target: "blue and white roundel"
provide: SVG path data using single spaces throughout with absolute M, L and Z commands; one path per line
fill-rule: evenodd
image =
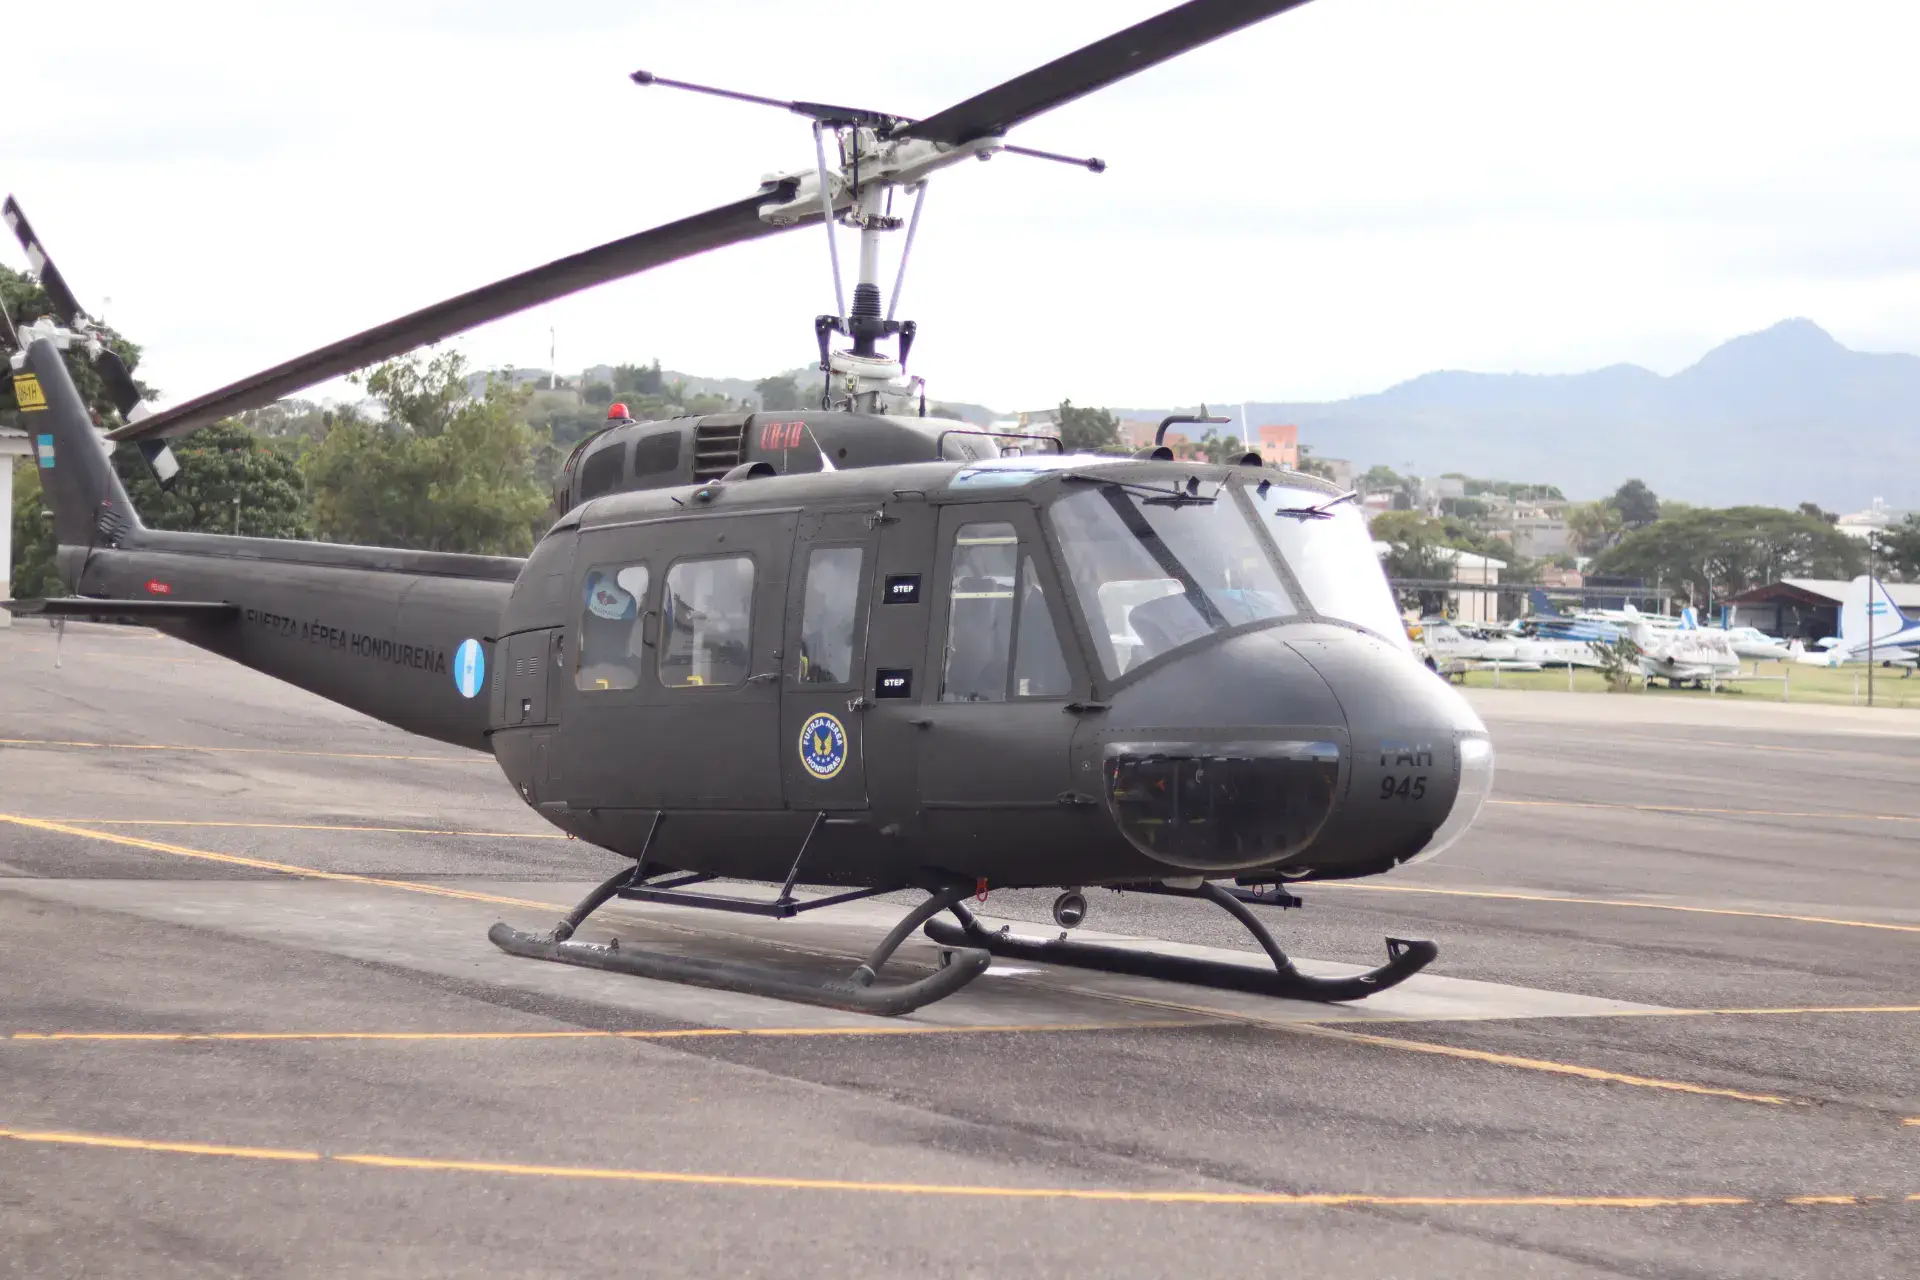
M 452 672 L 456 686 L 462 696 L 469 699 L 477 696 L 484 684 L 486 662 L 483 648 L 477 640 L 469 638 L 461 643 L 454 656 Z
M 802 726 L 798 743 L 801 762 L 808 773 L 816 779 L 825 780 L 835 777 L 845 765 L 848 749 L 847 734 L 841 722 L 829 713 L 818 713 L 809 718 Z

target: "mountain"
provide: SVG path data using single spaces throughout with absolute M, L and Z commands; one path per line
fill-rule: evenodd
M 1727 342 L 1672 377 L 1624 364 L 1572 375 L 1485 374 L 1451 371 L 1428 373 L 1375 394 L 1335 402 L 1251 404 L 1254 422 L 1295 422 L 1302 441 L 1321 454 L 1429 474 L 1448 472 L 1558 484 L 1571 497 L 1599 497 L 1636 475 L 1664 496 L 1710 505 L 1758 503 L 1791 507 L 1807 500 L 1844 512 L 1882 495 L 1894 507 L 1920 507 L 1920 355 L 1863 353 L 1848 349 L 1810 320 L 1792 319 Z

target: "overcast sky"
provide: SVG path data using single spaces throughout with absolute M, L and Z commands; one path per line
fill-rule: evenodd
M 1105 175 L 1003 155 L 935 178 L 901 309 L 922 326 L 913 365 L 940 395 L 1002 407 L 1342 397 L 1439 368 L 1562 373 L 1627 360 L 1672 373 L 1724 338 L 1804 314 L 1859 349 L 1920 351 L 1920 14 L 1911 0 L 1609 0 L 1320 0 L 1027 124 L 1014 141 L 1108 159 Z M 89 0 L 10 13 L 0 185 L 17 194 L 83 300 L 145 346 L 147 377 L 178 399 L 481 282 L 750 193 L 763 173 L 811 163 L 806 124 L 780 112 L 630 85 L 630 70 L 923 115 L 1166 7 L 1168 0 L 900 0 L 880 5 L 631 0 L 339 0 L 307 5 Z M 812 315 L 832 308 L 823 232 L 814 229 L 688 261 L 491 325 L 457 340 L 478 364 L 545 365 L 549 325 L 557 330 L 560 368 L 647 358 L 702 375 L 755 377 L 810 360 Z M 0 261 L 25 266 L 10 238 Z

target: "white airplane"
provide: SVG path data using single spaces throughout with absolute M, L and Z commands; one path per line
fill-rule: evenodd
M 1905 616 L 1880 580 L 1863 575 L 1851 581 L 1840 612 L 1840 637 L 1820 642 L 1821 648 L 1799 654 L 1796 661 L 1807 665 L 1831 667 L 1870 662 L 1912 668 L 1920 659 L 1920 622 Z
M 1449 675 L 1468 670 L 1536 671 L 1542 665 L 1522 655 L 1520 645 L 1530 642 L 1488 635 L 1482 628 L 1458 625 L 1444 618 L 1426 618 L 1418 624 L 1418 642 L 1425 646 L 1435 670 Z
M 1793 645 L 1767 635 L 1758 628 L 1750 626 L 1737 626 L 1723 629 L 1735 652 L 1741 659 L 1760 660 L 1789 660 L 1795 657 L 1796 651 Z
M 1631 625 L 1630 634 L 1641 651 L 1640 667 L 1643 677 L 1665 679 L 1671 688 L 1688 681 L 1700 685 L 1739 676 L 1741 659 L 1724 631 L 1699 629 L 1694 609 L 1690 605 L 1683 612 L 1676 627 L 1651 626 L 1645 618 Z

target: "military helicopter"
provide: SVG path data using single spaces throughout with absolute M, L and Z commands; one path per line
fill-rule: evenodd
M 70 597 L 11 606 L 57 617 L 135 617 L 190 643 L 417 734 L 493 754 L 524 802 L 553 826 L 631 860 L 547 932 L 494 925 L 492 942 L 522 956 L 882 1014 L 902 1014 L 964 987 L 999 955 L 1324 1001 L 1355 1000 L 1405 980 L 1438 954 L 1433 942 L 1388 938 L 1388 963 L 1351 978 L 1312 977 L 1296 968 L 1249 906 L 1299 906 L 1293 882 L 1375 875 L 1443 851 L 1469 827 L 1490 790 L 1494 752 L 1463 698 L 1415 662 L 1352 494 L 1248 454 L 1230 466 L 1179 460 L 1161 443 L 1129 458 L 1061 454 L 1057 442 L 925 416 L 924 387 L 903 372 L 915 330 L 881 309 L 875 250 L 895 188 L 915 196 L 908 248 L 929 174 L 964 159 L 1006 150 L 1005 133 L 1044 111 L 1305 0 L 1192 0 L 923 120 L 814 103 L 776 103 L 812 120 L 816 165 L 768 179 L 748 198 L 553 262 L 356 335 L 170 409 L 147 413 L 128 378 L 110 379 L 126 422 L 103 438 L 154 448 L 170 437 L 484 321 L 693 254 L 813 223 L 853 225 L 861 237 L 853 305 L 814 322 L 828 402 L 819 410 L 618 424 L 576 449 L 556 490 L 556 520 L 526 560 L 161 531 L 140 524 L 69 374 L 63 349 L 111 360 L 62 281 L 56 311 L 12 334 L 15 393 L 32 429 Z M 783 917 L 903 889 L 927 895 L 844 980 L 572 940 L 590 913 L 615 898 Z M 1071 941 L 1094 886 L 1203 898 L 1234 914 L 1272 959 L 1270 971 Z M 1058 887 L 1053 940 L 987 930 L 963 902 L 970 893 L 1017 887 Z M 908 981 L 878 981 L 885 960 L 921 925 L 940 947 L 941 967 Z M 5 214 L 50 288 L 60 277 L 14 202 Z M 715 890 L 721 878 L 779 885 L 770 902 Z M 771 101 L 637 73 L 636 82 Z

